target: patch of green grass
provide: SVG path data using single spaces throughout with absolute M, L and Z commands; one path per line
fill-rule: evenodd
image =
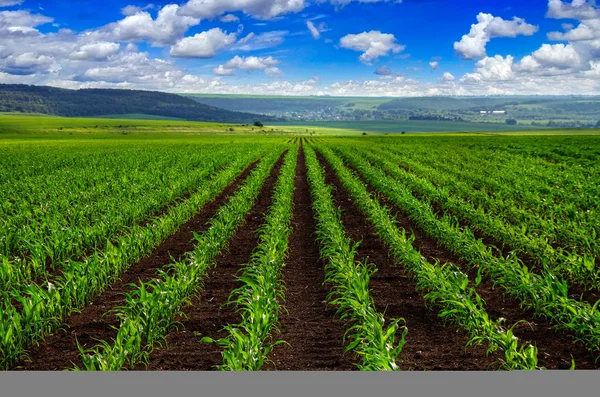
M 114 119 L 135 120 L 160 120 L 181 121 L 185 121 L 184 119 L 164 116 L 155 115 L 147 114 L 132 113 L 133 114 L 104 115 L 100 116 L 96 116 L 95 118 L 108 119 Z
M 273 124 L 275 125 L 298 130 L 306 129 L 320 133 L 329 134 L 344 130 L 344 134 L 369 133 L 379 133 L 400 134 L 404 131 L 406 133 L 439 132 L 485 132 L 510 131 L 518 131 L 533 128 L 529 126 L 513 126 L 505 124 L 480 123 L 442 121 L 375 121 L 350 121 L 328 122 L 299 122 L 279 123 Z
M 223 123 L 168 120 L 154 120 L 94 118 L 70 118 L 42 115 L 44 116 L 7 113 L 0 113 L 0 133 L 4 139 L 9 135 L 19 135 L 26 134 L 34 136 L 53 135 L 92 135 L 97 136 L 108 135 L 155 134 L 181 134 L 185 135 L 204 134 L 249 134 L 264 135 L 270 133 L 271 128 L 260 129 L 251 125 L 231 124 Z

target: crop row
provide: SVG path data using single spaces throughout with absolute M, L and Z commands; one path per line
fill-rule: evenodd
M 593 306 L 570 298 L 568 294 L 568 286 L 566 282 L 547 268 L 542 269 L 541 274 L 532 273 L 512 252 L 508 257 L 495 256 L 491 248 L 476 238 L 470 230 L 459 226 L 455 218 L 445 215 L 438 219 L 430 204 L 416 199 L 402 183 L 389 176 L 349 150 L 345 149 L 338 151 L 373 187 L 383 194 L 395 205 L 409 216 L 428 236 L 437 240 L 450 251 L 460 257 L 471 266 L 480 269 L 483 274 L 487 274 L 495 285 L 500 285 L 524 307 L 533 310 L 538 316 L 548 318 L 558 328 L 571 331 L 581 343 L 585 344 L 591 351 L 597 351 L 600 347 L 600 314 L 596 309 L 598 303 Z
M 452 214 L 460 219 L 468 222 L 470 228 L 481 232 L 512 248 L 525 253 L 532 257 L 542 266 L 546 265 L 581 285 L 596 288 L 600 286 L 600 270 L 596 268 L 594 258 L 589 255 L 581 255 L 558 248 L 554 248 L 548 241 L 548 235 L 552 234 L 552 229 L 540 234 L 525 232 L 531 223 L 521 223 L 517 226 L 503 220 L 504 218 L 487 211 L 480 206 L 476 208 L 472 203 L 473 199 L 468 199 L 463 197 L 475 197 L 475 192 L 471 191 L 472 195 L 462 197 L 458 195 L 451 193 L 449 189 L 434 185 L 428 180 L 406 171 L 396 165 L 398 159 L 389 153 L 385 154 L 361 151 L 361 155 L 375 166 L 381 169 L 402 183 L 415 193 L 438 206 L 448 213 Z M 430 179 L 437 179 L 438 175 L 435 170 L 431 169 L 427 171 Z M 443 185 L 448 186 L 452 181 L 446 181 Z M 454 183 L 454 188 L 460 184 Z
M 7 205 L 0 215 L 0 278 L 5 286 L 9 283 L 27 282 L 32 279 L 43 280 L 49 277 L 48 271 L 61 270 L 71 260 L 76 260 L 88 254 L 116 234 L 121 233 L 199 185 L 212 173 L 227 164 L 223 161 L 222 150 L 216 147 L 214 152 L 201 150 L 188 156 L 177 157 L 173 154 L 160 156 L 143 155 L 124 159 L 119 156 L 98 161 L 94 166 L 68 167 L 41 180 L 34 179 L 18 181 L 3 191 L 1 200 Z
M 308 176 L 313 204 L 313 210 L 316 222 L 317 234 L 321 247 L 321 256 L 326 262 L 326 281 L 332 284 L 332 290 L 328 297 L 328 302 L 338 307 L 338 312 L 349 326 L 346 334 L 351 340 L 346 350 L 355 352 L 361 359 L 359 368 L 363 370 L 399 370 L 398 359 L 406 342 L 405 337 L 408 331 L 402 324 L 404 319 L 391 319 L 386 327 L 384 315 L 377 311 L 369 290 L 370 279 L 375 271 L 374 266 L 355 261 L 355 257 L 358 244 L 354 244 L 346 237 L 339 212 L 334 206 L 331 194 L 331 186 L 326 184 L 324 175 L 312 148 L 304 146 Z M 396 341 L 397 333 L 402 328 L 400 340 Z
M 143 282 L 133 291 L 127 294 L 125 304 L 114 311 L 120 322 L 114 341 L 102 341 L 90 350 L 85 350 L 79 345 L 83 367 L 77 369 L 113 371 L 132 366 L 140 362 L 148 362 L 150 353 L 156 344 L 162 343 L 176 316 L 181 313 L 181 309 L 200 288 L 208 270 L 213 264 L 216 256 L 221 252 L 243 222 L 260 192 L 272 168 L 281 152 L 277 150 L 264 157 L 245 182 L 211 220 L 209 230 L 199 235 L 195 234 L 196 244 L 194 250 L 188 253 L 183 260 L 167 265 L 160 270 L 158 277 L 148 282 Z
M 284 161 L 278 182 L 273 195 L 273 202 L 266 217 L 264 225 L 259 229 L 259 243 L 253 252 L 251 261 L 242 267 L 243 273 L 237 280 L 242 284 L 230 294 L 230 302 L 235 304 L 242 318 L 239 324 L 229 324 L 224 327 L 228 333 L 226 337 L 216 341 L 206 337 L 201 340 L 210 343 L 216 343 L 224 348 L 223 355 L 223 362 L 218 369 L 238 371 L 245 370 L 256 371 L 262 368 L 273 348 L 284 341 L 273 342 L 273 334 L 278 333 L 279 315 L 282 309 L 279 301 L 285 301 L 285 289 L 281 273 L 288 250 L 292 216 L 294 207 L 293 198 L 298 146 L 289 151 Z
M 463 328 L 470 334 L 469 344 L 487 343 L 489 352 L 500 350 L 504 355 L 502 367 L 506 369 L 537 369 L 537 349 L 529 344 L 519 345 L 519 340 L 514 335 L 511 328 L 507 329 L 503 327 L 502 320 L 491 320 L 485 309 L 483 299 L 477 294 L 476 289 L 481 280 L 480 275 L 471 288 L 468 277 L 452 264 L 429 263 L 412 245 L 413 237 L 406 237 L 406 230 L 399 231 L 389 211 L 373 199 L 362 182 L 348 170 L 337 156 L 323 146 L 318 149 L 323 154 L 338 176 L 342 184 L 372 224 L 380 238 L 389 248 L 398 264 L 404 266 L 417 282 L 418 288 L 427 292 L 424 298 L 440 308 L 439 317 Z
M 27 348 L 57 330 L 64 318 L 73 312 L 81 309 L 113 282 L 128 268 L 150 252 L 178 229 L 207 203 L 214 199 L 260 152 L 256 150 L 242 154 L 235 153 L 225 156 L 225 160 L 231 165 L 215 176 L 181 204 L 169 208 L 167 212 L 153 219 L 145 225 L 136 225 L 112 242 L 107 242 L 104 248 L 95 252 L 81 261 L 69 261 L 62 273 L 51 283 L 44 285 L 32 284 L 20 285 L 1 292 L 0 319 L 0 368 L 8 369 L 21 359 Z
M 553 167 L 546 163 L 540 164 L 522 156 L 504 158 L 497 154 L 478 151 L 457 153 L 453 151 L 438 155 L 432 152 L 433 148 L 426 151 L 401 150 L 393 145 L 377 147 L 379 153 L 385 152 L 395 158 L 398 163 L 439 186 L 447 186 L 456 195 L 517 226 L 532 239 L 540 238 L 547 239 L 546 243 L 570 249 L 580 253 L 600 256 L 600 248 L 596 237 L 600 234 L 597 190 L 598 186 L 597 179 L 579 172 L 577 166 L 567 166 Z

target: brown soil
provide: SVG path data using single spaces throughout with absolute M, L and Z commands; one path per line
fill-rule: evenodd
M 284 156 L 282 156 L 272 170 L 255 204 L 246 218 L 246 222 L 238 231 L 229 245 L 229 249 L 221 253 L 216 259 L 216 266 L 210 269 L 203 290 L 193 298 L 191 304 L 184 309 L 184 317 L 176 319 L 181 323 L 179 330 L 169 333 L 166 340 L 167 344 L 164 348 L 156 350 L 151 354 L 148 370 L 198 370 L 203 371 L 214 370 L 216 366 L 222 363 L 222 348 L 215 344 L 201 342 L 201 337 L 209 337 L 216 340 L 227 336 L 227 332 L 222 329 L 227 325 L 239 323 L 241 319 L 234 306 L 226 304 L 232 290 L 240 286 L 235 277 L 241 265 L 250 262 L 253 249 L 258 245 L 258 236 L 257 229 L 265 222 L 265 216 L 272 202 L 273 192 Z M 138 369 L 146 368 L 139 365 Z
M 417 291 L 415 282 L 401 266 L 395 266 L 393 259 L 389 257 L 388 251 L 375 234 L 374 228 L 354 203 L 325 159 L 319 154 L 320 163 L 325 167 L 327 183 L 334 186 L 333 194 L 336 204 L 341 208 L 342 220 L 348 236 L 354 241 L 361 241 L 358 251 L 358 260 L 364 260 L 368 258 L 368 262 L 374 264 L 378 270 L 371 279 L 370 292 L 379 311 L 385 313 L 386 320 L 393 318 L 404 318 L 408 328 L 407 341 L 401 356 L 401 369 L 426 370 L 488 370 L 498 358 L 494 355 L 486 356 L 486 349 L 481 347 L 465 348 L 469 339 L 466 333 L 453 326 L 445 326 L 437 316 L 437 312 L 428 309 L 421 293 Z M 432 244 L 423 244 L 420 252 L 424 255 L 441 257 L 443 253 Z
M 321 261 L 317 244 L 315 240 L 315 226 L 311 203 L 310 189 L 308 184 L 304 153 L 301 147 L 298 159 L 294 198 L 293 232 L 290 238 L 290 250 L 283 272 L 283 278 L 286 284 L 286 300 L 284 304 L 287 313 L 282 314 L 280 321 L 280 334 L 277 338 L 288 343 L 276 346 L 269 358 L 274 362 L 264 368 L 270 370 L 302 371 L 313 370 L 354 370 L 352 355 L 344 352 L 343 338 L 346 327 L 341 321 L 335 318 L 335 308 L 326 306 L 326 298 L 329 292 L 329 287 L 323 284 L 325 275 L 323 261 Z
M 116 335 L 116 328 L 120 323 L 112 314 L 104 315 L 108 311 L 124 304 L 125 300 L 123 293 L 132 291 L 131 283 L 146 282 L 156 277 L 157 270 L 172 262 L 171 258 L 181 258 L 184 253 L 193 250 L 193 233 L 206 230 L 209 226 L 208 222 L 227 199 L 247 177 L 255 166 L 256 162 L 251 165 L 214 200 L 204 208 L 174 234 L 169 237 L 149 255 L 131 267 L 122 275 L 121 279 L 94 300 L 92 304 L 67 319 L 61 331 L 54 335 L 49 337 L 39 346 L 32 348 L 29 353 L 29 358 L 15 369 L 32 370 L 61 370 L 73 367 L 73 364 L 81 366 L 77 342 L 87 349 L 96 345 L 98 340 L 111 341 Z
M 578 369 L 600 369 L 600 362 L 594 363 L 597 355 L 590 352 L 584 347 L 579 344 L 572 343 L 572 337 L 565 332 L 552 329 L 552 324 L 544 318 L 537 318 L 533 312 L 521 309 L 517 301 L 506 295 L 501 287 L 494 288 L 491 280 L 485 276 L 476 290 L 486 303 L 486 310 L 492 319 L 505 318 L 507 327 L 525 319 L 529 319 L 527 323 L 520 323 L 514 328 L 515 335 L 523 342 L 528 342 L 538 347 L 538 365 L 550 369 L 569 369 L 571 365 L 571 358 L 574 358 Z M 450 262 L 457 265 L 468 274 L 472 284 L 476 277 L 477 270 L 469 267 L 464 261 L 444 248 L 439 246 L 437 241 L 426 236 L 409 218 L 405 213 L 367 184 L 368 190 L 374 195 L 379 198 L 381 203 L 387 206 L 396 217 L 396 222 L 399 227 L 407 230 L 408 234 L 412 233 L 416 236 L 413 245 L 420 253 L 430 261 L 440 260 L 441 263 Z M 356 170 L 351 166 L 347 165 L 349 169 Z

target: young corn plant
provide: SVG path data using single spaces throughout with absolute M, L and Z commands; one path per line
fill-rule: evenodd
M 240 371 L 256 371 L 262 368 L 273 348 L 284 341 L 273 342 L 272 335 L 278 332 L 279 313 L 281 312 L 279 301 L 284 301 L 285 296 L 283 282 L 281 273 L 287 253 L 293 210 L 293 199 L 296 163 L 298 146 L 289 151 L 284 161 L 278 182 L 273 195 L 273 202 L 266 217 L 264 225 L 259 229 L 259 243 L 253 252 L 251 261 L 243 266 L 243 271 L 238 280 L 242 285 L 231 293 L 229 301 L 235 305 L 242 318 L 240 324 L 229 324 L 225 328 L 229 335 L 217 341 L 207 337 L 202 338 L 203 342 L 216 343 L 224 348 L 222 364 L 217 367 L 221 370 Z
M 139 286 L 137 290 L 128 295 L 124 306 L 117 309 L 116 314 L 120 321 L 116 339 L 111 344 L 105 342 L 82 353 L 83 368 L 74 367 L 78 370 L 109 370 L 114 371 L 140 363 L 147 363 L 151 352 L 157 344 L 161 343 L 173 324 L 173 319 L 180 314 L 180 310 L 201 287 L 208 270 L 213 264 L 215 257 L 221 252 L 243 222 L 260 192 L 270 172 L 281 152 L 277 150 L 264 157 L 245 182 L 211 220 L 209 229 L 201 235 L 195 234 L 197 242 L 193 251 L 188 253 L 185 260 L 173 264 L 160 271 L 159 277 Z
M 456 193 L 451 193 L 449 189 L 436 186 L 425 178 L 419 177 L 398 167 L 394 162 L 390 161 L 390 154 L 375 153 L 364 150 L 360 152 L 363 158 L 367 160 L 377 167 L 398 180 L 413 192 L 417 193 L 425 199 L 440 206 L 446 212 L 454 215 L 468 223 L 470 227 L 488 235 L 507 245 L 519 250 L 534 258 L 541 266 L 545 265 L 566 276 L 569 280 L 590 288 L 600 288 L 600 269 L 596 268 L 593 257 L 589 255 L 570 252 L 561 248 L 554 248 L 548 240 L 548 232 L 541 235 L 536 232 L 526 233 L 522 222 L 518 222 L 521 227 L 513 225 L 480 206 L 476 208 L 471 201 L 474 196 L 472 189 L 465 194 L 469 201 L 459 197 Z M 526 225 L 531 226 L 531 222 L 540 220 L 532 214 Z M 502 207 L 502 201 L 498 199 L 499 203 L 489 204 L 493 208 Z M 428 175 L 437 175 L 436 170 L 428 169 Z M 458 183 L 454 181 L 451 185 L 456 189 Z M 392 159 L 399 161 L 397 157 L 392 155 Z M 541 227 L 545 232 L 550 229 Z M 338 153 L 346 152 L 338 150 Z
M 506 292 L 520 302 L 522 307 L 533 310 L 537 316 L 544 317 L 553 322 L 556 328 L 567 330 L 575 336 L 575 340 L 587 346 L 589 350 L 596 352 L 600 349 L 600 313 L 597 309 L 599 302 L 593 305 L 570 298 L 566 281 L 546 267 L 541 269 L 540 275 L 533 273 L 517 258 L 514 252 L 505 257 L 495 255 L 491 248 L 475 237 L 472 231 L 459 225 L 456 219 L 446 215 L 439 217 L 435 214 L 430 204 L 418 200 L 402 185 L 358 156 L 346 152 L 345 157 L 371 185 L 406 213 L 428 236 L 437 240 L 450 251 L 460 257 L 472 267 L 481 269 L 482 274 L 487 275 L 495 285 L 502 286 Z
M 424 298 L 440 308 L 439 317 L 466 330 L 471 337 L 469 344 L 486 342 L 489 347 L 488 352 L 500 350 L 506 354 L 501 368 L 510 369 L 523 369 L 528 370 L 537 369 L 537 348 L 528 344 L 518 346 L 518 339 L 512 334 L 512 330 L 505 330 L 501 324 L 502 320 L 492 321 L 485 310 L 485 302 L 475 291 L 482 279 L 479 273 L 474 286 L 469 287 L 469 278 L 454 265 L 448 264 L 442 266 L 428 262 L 412 245 L 413 237 L 407 238 L 405 230 L 400 231 L 395 224 L 394 220 L 388 210 L 371 197 L 363 183 L 344 166 L 343 162 L 332 152 L 322 146 L 319 149 L 336 173 L 342 184 L 361 210 L 373 225 L 377 233 L 393 254 L 397 263 L 405 266 L 417 282 L 417 288 L 427 292 Z
M 107 242 L 105 248 L 97 251 L 82 261 L 70 261 L 60 276 L 45 285 L 31 284 L 22 284 L 4 293 L 0 308 L 0 329 L 4 329 L 3 336 L 0 340 L 0 369 L 9 369 L 21 359 L 27 348 L 57 330 L 63 319 L 71 313 L 81 309 L 113 282 L 131 265 L 150 252 L 196 213 L 201 208 L 215 197 L 247 166 L 257 153 L 251 151 L 245 155 L 235 154 L 229 157 L 231 164 L 208 181 L 187 200 L 176 206 L 169 208 L 166 213 L 153 219 L 147 225 L 137 225 L 121 236 L 114 242 Z M 22 308 L 17 310 L 14 305 L 15 301 Z
M 338 314 L 349 326 L 345 336 L 350 340 L 346 350 L 354 352 L 361 360 L 358 366 L 361 370 L 374 371 L 392 371 L 399 370 L 399 357 L 406 342 L 407 329 L 402 318 L 393 319 L 386 325 L 384 316 L 376 310 L 373 300 L 369 293 L 369 282 L 372 274 L 376 271 L 374 267 L 355 260 L 357 246 L 346 237 L 339 212 L 333 204 L 330 186 L 326 184 L 324 175 L 312 148 L 304 146 L 308 177 L 316 223 L 318 240 L 321 246 L 321 256 L 326 262 L 326 281 L 332 283 L 332 289 L 328 297 L 328 302 L 338 307 Z

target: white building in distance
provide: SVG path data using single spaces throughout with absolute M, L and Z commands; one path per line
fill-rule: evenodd
M 506 113 L 506 111 L 504 110 L 496 110 L 492 111 L 486 110 L 482 110 L 481 112 L 480 110 L 480 114 L 485 115 L 489 114 L 498 115 L 505 115 Z

